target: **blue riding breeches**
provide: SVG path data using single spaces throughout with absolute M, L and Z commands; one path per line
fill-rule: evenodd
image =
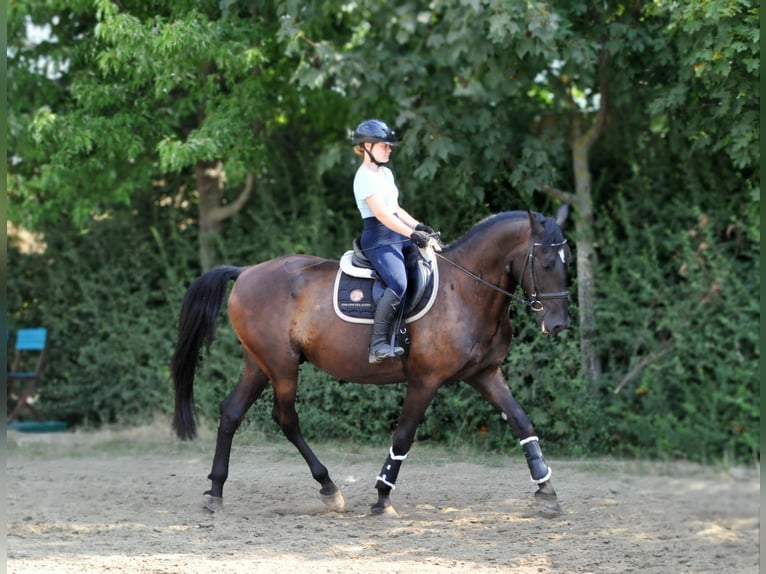
M 404 295 L 407 287 L 407 276 L 405 263 L 404 250 L 410 247 L 411 241 L 406 237 L 389 229 L 374 217 L 364 218 L 364 225 L 361 237 L 361 246 L 364 253 L 371 261 L 375 269 L 388 288 L 392 289 L 401 299 Z

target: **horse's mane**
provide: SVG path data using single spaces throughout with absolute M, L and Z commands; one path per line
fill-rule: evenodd
M 445 251 L 456 249 L 463 245 L 471 242 L 475 237 L 484 235 L 487 229 L 499 224 L 512 223 L 516 223 L 528 220 L 528 211 L 509 211 L 491 215 L 478 222 L 461 237 L 456 240 L 445 247 Z M 544 236 L 541 243 L 548 244 L 554 244 L 564 241 L 564 237 L 560 227 L 554 218 L 547 217 L 537 212 L 532 212 L 533 216 L 544 225 Z

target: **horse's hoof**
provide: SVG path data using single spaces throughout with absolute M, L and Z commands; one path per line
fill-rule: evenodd
M 377 516 L 383 516 L 393 518 L 398 518 L 399 516 L 395 510 L 392 505 L 385 506 L 375 503 L 377 504 L 372 505 L 371 510 L 372 515 Z
M 223 511 L 223 498 L 214 496 L 206 492 L 203 496 L 203 506 L 210 511 L 214 513 L 218 512 Z
M 328 509 L 333 511 L 342 512 L 345 507 L 345 501 L 340 491 L 341 490 L 337 490 L 331 494 L 322 494 L 320 490 L 321 499 Z
M 549 481 L 546 482 L 539 485 L 539 489 L 535 492 L 534 496 L 537 503 L 541 510 L 548 513 L 560 513 L 562 510 L 555 491 Z

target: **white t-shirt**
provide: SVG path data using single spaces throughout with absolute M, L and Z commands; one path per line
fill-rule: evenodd
M 385 206 L 393 213 L 398 205 L 398 199 L 399 191 L 395 183 L 393 173 L 386 167 L 381 166 L 377 172 L 370 169 L 362 165 L 357 171 L 354 180 L 353 186 L 356 203 L 362 218 L 375 217 L 365 200 L 369 195 L 378 194 L 383 201 Z

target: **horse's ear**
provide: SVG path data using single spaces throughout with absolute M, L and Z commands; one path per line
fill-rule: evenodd
M 559 207 L 556 216 L 556 221 L 561 228 L 564 223 L 568 217 L 569 213 L 569 205 L 565 203 Z
M 530 223 L 531 236 L 540 239 L 543 237 L 545 228 L 543 223 L 537 219 L 533 213 L 528 210 L 528 214 Z

